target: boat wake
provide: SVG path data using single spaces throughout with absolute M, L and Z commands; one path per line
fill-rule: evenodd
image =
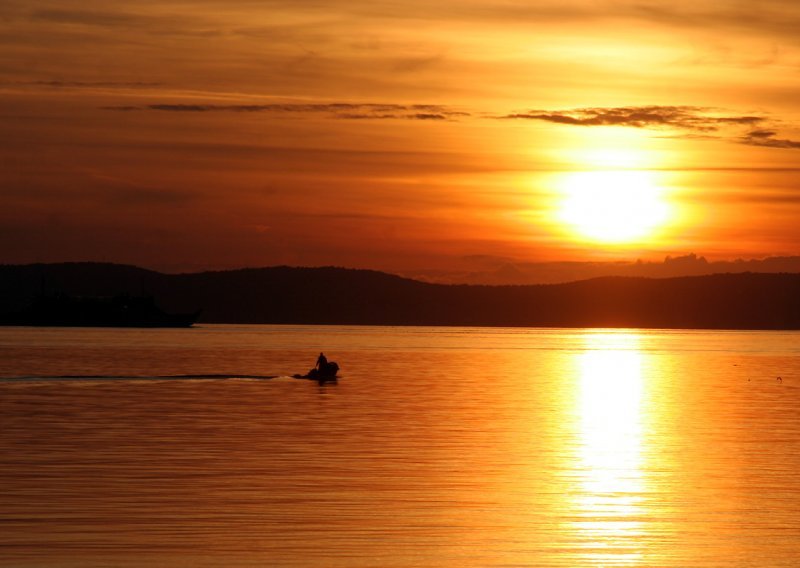
M 222 374 L 192 374 L 170 375 L 153 375 L 149 376 L 137 375 L 60 375 L 5 377 L 0 377 L 0 382 L 58 381 L 177 381 L 184 380 L 188 381 L 201 380 L 267 380 L 284 377 L 280 375 L 263 375 L 228 373 Z

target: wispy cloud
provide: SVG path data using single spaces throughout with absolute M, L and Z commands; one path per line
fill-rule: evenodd
M 70 9 L 56 8 L 35 10 L 28 14 L 29 21 L 52 26 L 78 26 L 100 30 L 136 32 L 152 35 L 169 35 L 203 37 L 220 35 L 220 30 L 215 27 L 213 20 L 200 18 L 196 13 L 159 14 L 147 6 L 135 12 L 111 9 L 107 10 Z
M 30 16 L 32 20 L 42 21 L 65 24 L 76 24 L 106 26 L 131 25 L 131 24 L 144 25 L 152 22 L 152 18 L 146 17 L 139 15 L 114 11 L 77 10 L 61 9 L 40 9 L 32 12 Z
M 104 110 L 119 111 L 160 111 L 182 113 L 228 112 L 235 113 L 315 114 L 325 114 L 334 118 L 355 120 L 366 119 L 450 120 L 471 115 L 466 112 L 454 110 L 444 106 L 420 104 L 412 105 L 390 104 L 328 103 L 275 103 L 273 104 L 240 104 L 230 105 L 208 104 L 152 104 L 141 106 L 125 105 L 100 107 Z
M 770 117 L 751 114 L 721 114 L 717 109 L 695 106 L 667 106 L 652 105 L 635 107 L 599 107 L 558 110 L 534 110 L 508 114 L 498 118 L 505 119 L 533 120 L 580 127 L 605 126 L 614 126 L 634 128 L 679 131 L 683 137 L 718 139 L 726 139 L 735 143 L 769 148 L 800 149 L 800 141 L 778 137 L 778 132 L 772 128 L 777 122 Z M 742 135 L 742 128 L 750 129 Z
M 748 132 L 745 136 L 740 139 L 741 143 L 754 146 L 789 149 L 800 149 L 800 141 L 788 139 L 784 139 L 776 138 L 777 132 L 765 129 L 763 130 L 755 130 Z
M 651 106 L 578 108 L 559 111 L 533 110 L 505 115 L 499 118 L 508 119 L 517 119 L 536 120 L 568 125 L 585 126 L 620 126 L 640 128 L 656 128 L 660 127 L 703 132 L 715 131 L 726 125 L 757 125 L 764 121 L 765 117 L 750 115 L 728 116 L 717 116 L 710 113 L 710 109 L 692 106 Z
M 37 81 L 19 82 L 13 83 L 20 85 L 39 86 L 57 88 L 73 88 L 77 89 L 84 88 L 117 88 L 124 89 L 128 88 L 132 89 L 139 88 L 150 88 L 163 86 L 164 84 L 160 82 L 128 81 L 82 81 L 60 80 L 39 80 Z
M 577 127 L 611 126 L 679 132 L 685 137 L 725 139 L 735 143 L 771 148 L 800 149 L 800 141 L 778 137 L 778 132 L 770 127 L 776 122 L 767 115 L 723 113 L 718 109 L 696 106 L 646 105 L 648 106 L 592 107 L 557 110 L 531 110 L 492 117 L 507 120 L 532 120 Z M 383 120 L 450 121 L 468 117 L 488 117 L 489 113 L 468 112 L 444 105 L 421 104 L 363 103 L 332 102 L 326 103 L 213 104 L 171 103 L 105 106 L 103 110 L 122 112 L 153 111 L 190 114 L 205 113 L 269 113 L 277 115 L 318 115 L 337 120 Z M 85 83 L 53 81 L 41 81 L 37 84 L 57 86 L 100 86 L 106 83 Z M 149 86 L 149 83 L 114 83 L 109 85 Z

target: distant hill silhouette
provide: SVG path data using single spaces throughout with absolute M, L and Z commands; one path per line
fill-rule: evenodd
M 767 257 L 760 259 L 739 259 L 731 261 L 709 261 L 704 257 L 692 253 L 681 256 L 667 256 L 662 262 L 644 261 L 579 261 L 523 262 L 509 258 L 480 255 L 466 256 L 461 259 L 465 268 L 460 271 L 449 269 L 410 271 L 402 275 L 418 280 L 435 283 L 496 285 L 515 284 L 546 284 L 563 283 L 609 276 L 664 278 L 707 275 L 725 273 L 800 273 L 800 256 Z
M 122 293 L 153 295 L 163 310 L 181 312 L 203 308 L 200 323 L 250 323 L 585 327 L 709 328 L 714 329 L 800 329 L 800 274 L 772 274 L 750 273 L 657 279 L 626 277 L 607 277 L 555 285 L 495 286 L 430 284 L 374 271 L 328 267 L 322 268 L 275 267 L 170 275 L 130 266 L 100 263 L 0 265 L 0 313 L 19 309 L 39 294 L 62 293 L 77 296 L 110 296 Z

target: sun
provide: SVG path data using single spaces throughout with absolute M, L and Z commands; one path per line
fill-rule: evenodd
M 670 206 L 665 198 L 663 188 L 658 185 L 652 172 L 639 170 L 601 170 L 567 174 L 562 180 L 560 189 L 563 197 L 558 212 L 559 220 L 569 226 L 583 238 L 602 243 L 630 243 L 650 238 L 670 217 Z

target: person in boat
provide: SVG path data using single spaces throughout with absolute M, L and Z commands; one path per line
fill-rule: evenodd
M 316 365 L 316 369 L 321 372 L 325 369 L 328 363 L 326 356 L 321 352 L 317 360 Z

